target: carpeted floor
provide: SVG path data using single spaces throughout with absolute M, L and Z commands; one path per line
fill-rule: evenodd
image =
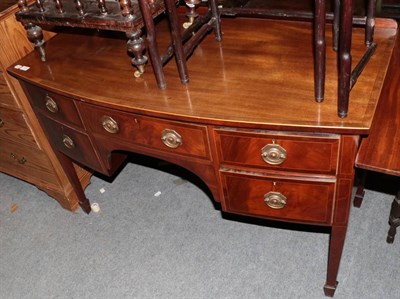
M 63 210 L 58 203 L 33 186 L 0 173 L 0 299 L 26 298 L 245 298 L 324 298 L 323 287 L 325 281 L 329 234 L 323 231 L 279 223 L 233 216 L 221 212 L 200 183 L 188 173 L 171 165 L 152 160 L 143 162 L 142 157 L 135 157 L 112 182 L 94 176 L 86 192 L 91 201 L 99 203 L 101 211 L 87 215 L 80 211 L 73 213 Z M 371 175 L 363 204 L 360 209 L 352 208 L 349 227 L 338 279 L 340 283 L 334 298 L 400 298 L 399 270 L 400 266 L 400 232 L 391 246 L 385 242 L 388 227 L 387 220 L 397 181 L 391 182 L 389 188 L 381 188 L 385 178 Z

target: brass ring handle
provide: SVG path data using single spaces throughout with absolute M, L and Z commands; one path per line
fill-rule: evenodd
M 0 128 L 4 126 L 5 122 L 0 118 Z
M 25 164 L 27 161 L 28 160 L 24 157 L 23 157 L 20 159 L 18 159 L 16 155 L 14 153 L 10 153 L 10 157 L 15 160 L 20 164 Z
M 62 141 L 65 147 L 69 149 L 71 149 L 75 148 L 75 144 L 73 140 L 68 136 L 67 135 L 63 135 L 63 139 Z
M 287 157 L 287 153 L 285 149 L 279 145 L 277 144 L 268 144 L 261 149 L 261 156 L 263 160 L 267 163 L 271 165 L 279 165 L 283 163 L 286 159 Z
M 112 118 L 109 116 L 102 116 L 101 118 L 101 122 L 104 129 L 108 132 L 114 134 L 118 132 L 119 131 L 119 127 L 117 122 Z
M 282 194 L 278 192 L 273 192 L 271 191 L 264 195 L 264 201 L 266 205 L 273 209 L 281 209 L 285 207 L 287 203 L 287 198 Z
M 168 147 L 172 148 L 176 148 L 182 145 L 183 143 L 182 138 L 179 133 L 178 133 L 174 130 L 169 129 L 165 129 L 162 131 L 161 138 L 162 142 Z
M 50 96 L 46 95 L 45 100 L 45 105 L 48 111 L 50 111 L 52 113 L 57 113 L 59 109 L 58 110 L 58 106 L 57 104 Z

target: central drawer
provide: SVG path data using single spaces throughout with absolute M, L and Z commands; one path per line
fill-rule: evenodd
M 340 137 L 336 135 L 299 134 L 258 132 L 248 131 L 220 130 L 215 130 L 216 140 L 218 154 L 220 163 L 224 166 L 230 167 L 253 168 L 283 171 L 290 171 L 336 175 Z
M 84 103 L 79 103 L 79 109 L 86 127 L 93 133 L 103 135 L 109 138 L 116 138 L 132 144 L 153 148 L 172 153 L 206 159 L 211 159 L 206 126 L 165 120 L 104 108 L 97 107 Z
M 335 180 L 317 180 L 293 178 L 288 178 L 281 176 L 270 176 L 239 173 L 227 171 L 221 171 L 224 191 L 224 209 L 229 212 L 240 214 L 267 218 L 300 222 L 326 224 L 331 224 L 331 219 L 335 185 Z

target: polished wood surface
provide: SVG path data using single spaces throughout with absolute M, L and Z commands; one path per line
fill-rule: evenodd
M 391 60 L 390 65 L 385 82 L 383 86 L 378 107 L 376 111 L 372 127 L 369 136 L 362 141 L 356 161 L 356 166 L 365 169 L 393 175 L 400 176 L 400 39 L 397 38 L 396 46 Z
M 165 68 L 167 90 L 157 90 L 151 71 L 138 78 L 133 78 L 130 65 L 126 63 L 125 40 L 117 38 L 89 37 L 82 35 L 61 35 L 54 44 L 50 41 L 47 46 L 49 55 L 47 63 L 38 63 L 37 53 L 29 54 L 21 63 L 32 68 L 25 72 L 15 69 L 9 69 L 14 75 L 23 79 L 36 81 L 41 86 L 80 98 L 85 101 L 157 116 L 173 115 L 174 119 L 206 122 L 218 125 L 238 125 L 251 127 L 326 132 L 368 133 L 393 47 L 397 24 L 389 20 L 377 20 L 375 39 L 379 47 L 355 86 L 350 96 L 349 117 L 341 120 L 337 115 L 337 81 L 336 52 L 327 51 L 326 97 L 323 103 L 315 103 L 313 93 L 312 25 L 308 23 L 246 19 L 222 19 L 224 41 L 220 44 L 215 42 L 213 36 L 208 36 L 198 47 L 188 63 L 188 67 L 192 74 L 188 85 L 181 85 L 174 65 L 168 64 Z M 353 63 L 357 62 L 364 52 L 364 30 L 354 29 Z M 159 34 L 159 43 L 168 42 L 168 34 Z M 64 72 L 66 65 L 77 72 Z M 63 50 L 67 45 L 70 51 L 67 55 Z M 329 44 L 329 35 L 331 30 L 327 30 L 327 39 Z M 113 90 L 124 91 L 117 94 Z M 106 80 L 107 86 L 102 85 Z

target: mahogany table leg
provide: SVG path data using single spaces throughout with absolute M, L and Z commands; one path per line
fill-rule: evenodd
M 166 83 L 163 70 L 163 66 L 161 60 L 156 41 L 156 34 L 154 22 L 150 11 L 149 2 L 145 0 L 139 0 L 140 7 L 142 14 L 147 34 L 148 48 L 153 70 L 155 74 L 158 86 L 161 90 L 166 88 Z
M 314 89 L 315 93 L 315 98 L 317 102 L 322 102 L 324 98 L 325 72 L 326 49 L 325 28 L 325 15 L 326 13 L 325 0 L 315 0 L 315 17 L 314 26 L 315 34 L 314 32 L 315 44 L 315 70 L 314 74 L 315 80 L 315 85 Z
M 63 168 L 64 169 L 67 176 L 71 183 L 73 189 L 76 193 L 78 198 L 79 204 L 83 211 L 88 214 L 91 212 L 91 206 L 89 201 L 85 195 L 82 186 L 78 177 L 72 161 L 71 159 L 62 153 L 58 151 L 55 151 Z
M 181 82 L 186 84 L 189 80 L 189 78 L 186 63 L 186 56 L 184 52 L 182 39 L 180 26 L 176 9 L 175 0 L 164 0 L 168 12 L 168 16 L 171 29 L 171 35 L 174 49 L 175 57 Z
M 338 116 L 342 118 L 346 117 L 348 113 L 348 108 L 350 91 L 351 87 L 350 81 L 351 75 L 351 65 L 352 61 L 351 52 L 352 27 L 353 9 L 352 0 L 342 0 L 341 7 L 340 31 L 339 34 L 339 75 L 338 98 Z
M 400 190 L 399 190 L 396 197 L 394 199 L 392 203 L 389 219 L 390 228 L 388 232 L 387 239 L 387 243 L 393 243 L 396 232 L 397 227 L 400 226 Z
M 373 37 L 375 24 L 375 17 L 376 5 L 377 1 L 375 0 L 369 0 L 368 3 L 368 8 L 366 22 L 365 42 L 366 45 L 369 46 L 371 45 L 373 41 Z
M 347 226 L 342 226 L 334 225 L 331 230 L 329 252 L 328 261 L 327 278 L 326 283 L 324 287 L 324 292 L 326 296 L 333 297 L 338 284 L 337 280 L 337 276 L 338 272 L 346 234 Z

